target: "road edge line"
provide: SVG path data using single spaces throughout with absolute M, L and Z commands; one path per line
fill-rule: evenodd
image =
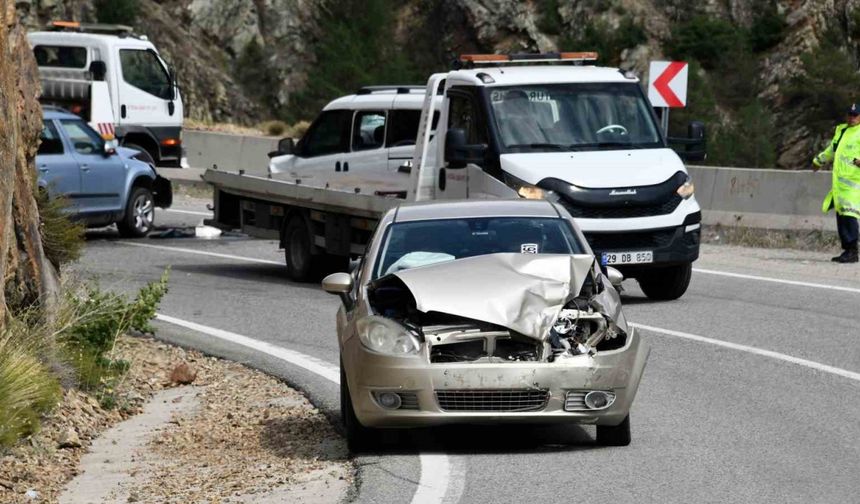
M 830 290 L 860 294 L 860 288 L 847 287 L 835 285 L 830 285 L 792 280 L 788 280 L 770 277 L 767 277 L 707 269 L 693 268 L 693 272 L 697 273 L 736 278 L 760 281 L 778 283 L 789 285 Z
M 284 263 L 280 261 L 261 259 L 211 252 L 202 251 L 179 247 L 175 247 L 138 243 L 127 241 L 119 240 L 114 243 L 130 246 L 177 252 L 198 255 L 234 260 L 244 262 L 284 266 Z

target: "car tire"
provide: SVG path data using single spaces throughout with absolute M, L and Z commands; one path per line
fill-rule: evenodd
M 289 278 L 294 281 L 301 282 L 306 282 L 314 280 L 316 275 L 319 271 L 319 265 L 325 256 L 312 254 L 313 245 L 311 236 L 303 218 L 299 216 L 293 216 L 288 222 L 284 230 L 284 245 L 285 261 Z
M 628 446 L 631 441 L 630 418 L 629 413 L 619 425 L 615 426 L 597 425 L 597 443 L 603 446 Z
M 136 144 L 132 143 L 123 144 L 123 147 L 136 150 L 140 152 L 139 154 L 135 155 L 135 158 L 143 162 L 148 163 L 154 167 L 155 165 L 155 161 L 151 154 L 147 150 L 140 146 Z
M 380 437 L 377 429 L 369 428 L 362 425 L 355 414 L 353 407 L 342 360 L 340 363 L 340 403 L 341 415 L 347 443 L 348 450 L 353 453 L 359 453 L 367 451 L 373 448 L 377 445 L 377 441 Z
M 662 268 L 636 278 L 644 294 L 649 298 L 655 300 L 674 300 L 680 298 L 686 291 L 690 283 L 692 272 L 692 264 L 688 263 L 680 265 Z
M 126 209 L 123 218 L 116 224 L 121 236 L 132 238 L 144 237 L 151 231 L 154 225 L 154 214 L 155 202 L 151 191 L 144 187 L 133 187 L 126 204 Z

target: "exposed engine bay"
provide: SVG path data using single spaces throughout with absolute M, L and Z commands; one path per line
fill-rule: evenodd
M 554 256 L 537 258 L 516 254 L 494 254 L 392 273 L 375 280 L 368 288 L 369 305 L 379 315 L 398 322 L 426 347 L 426 353 L 431 363 L 469 362 L 473 363 L 548 362 L 620 348 L 625 345 L 627 330 L 626 322 L 620 312 L 620 300 L 617 292 L 595 265 L 592 256 Z

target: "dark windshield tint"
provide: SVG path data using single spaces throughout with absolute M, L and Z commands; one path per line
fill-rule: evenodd
M 38 66 L 47 67 L 74 68 L 78 68 L 82 69 L 86 66 L 87 60 L 87 50 L 83 47 L 38 45 L 34 47 L 34 54 Z
M 501 148 L 507 152 L 516 152 L 572 150 L 639 148 L 655 148 L 661 146 L 661 139 L 650 108 L 637 83 L 577 83 L 492 88 L 490 95 L 493 119 L 499 133 Z
M 373 275 L 377 278 L 399 270 L 468 257 L 498 253 L 576 254 L 584 252 L 567 221 L 555 218 L 511 217 L 492 217 L 488 218 L 451 219 L 397 223 L 389 226 Z

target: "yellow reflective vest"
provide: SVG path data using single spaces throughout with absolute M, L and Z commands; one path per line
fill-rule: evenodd
M 853 163 L 854 159 L 860 159 L 860 125 L 850 127 L 844 123 L 837 126 L 834 136 L 828 147 L 814 158 L 813 163 L 819 167 L 827 163 L 833 162 L 832 181 L 832 189 L 826 196 L 821 210 L 826 213 L 833 207 L 839 215 L 850 216 L 860 219 L 860 168 Z

